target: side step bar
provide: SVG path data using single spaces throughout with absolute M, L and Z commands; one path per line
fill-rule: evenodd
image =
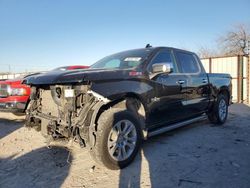
M 163 127 L 154 131 L 150 132 L 148 132 L 148 137 L 150 137 L 158 135 L 171 130 L 187 125 L 195 122 L 207 119 L 207 116 L 205 115 L 203 115 L 192 119 L 177 123 L 170 125 L 166 127 Z

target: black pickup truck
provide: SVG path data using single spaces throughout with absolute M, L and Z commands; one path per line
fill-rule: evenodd
M 87 146 L 93 158 L 110 169 L 117 169 L 125 167 L 133 160 L 139 149 L 142 141 L 149 137 L 198 121 L 207 117 L 212 123 L 222 124 L 227 120 L 228 107 L 231 102 L 231 77 L 227 74 L 207 74 L 196 54 L 188 51 L 166 47 L 148 47 L 144 48 L 126 51 L 107 56 L 91 66 L 90 69 L 66 71 L 67 72 L 54 71 L 30 77 L 23 82 L 31 86 L 32 90 L 26 118 L 26 126 L 35 128 L 50 140 L 64 139 L 77 141 L 82 147 Z

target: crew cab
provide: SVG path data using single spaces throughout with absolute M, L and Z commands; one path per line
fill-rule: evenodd
M 13 79 L 0 81 L 0 111 L 9 112 L 11 112 L 17 115 L 24 115 L 25 111 L 26 110 L 30 95 L 30 88 L 28 85 L 22 84 L 23 80 L 24 79 L 30 77 L 28 76 L 33 76 L 41 73 L 43 72 L 36 72 L 38 73 L 29 74 Z M 66 66 L 57 68 L 52 71 L 62 71 L 80 69 L 84 69 L 89 67 L 90 66 L 77 65 L 74 65 L 70 66 Z
M 31 86 L 32 90 L 29 106 L 27 110 L 26 127 L 32 127 L 39 131 L 49 140 L 67 139 L 77 141 L 82 147 L 87 146 L 94 160 L 110 169 L 118 169 L 126 167 L 134 158 L 140 147 L 142 141 L 149 137 L 207 118 L 213 123 L 221 125 L 226 121 L 231 98 L 231 76 L 227 74 L 207 74 L 204 69 L 197 55 L 191 52 L 179 49 L 167 47 L 153 47 L 147 46 L 146 48 L 131 50 L 118 53 L 105 57 L 85 70 L 75 70 L 64 72 L 49 72 L 45 74 L 33 76 L 26 79 L 25 83 Z

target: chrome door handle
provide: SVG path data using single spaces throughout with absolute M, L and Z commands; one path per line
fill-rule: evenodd
M 180 80 L 176 82 L 179 84 L 184 84 L 186 82 L 184 80 Z
M 202 79 L 202 83 L 208 83 L 208 80 L 206 79 Z

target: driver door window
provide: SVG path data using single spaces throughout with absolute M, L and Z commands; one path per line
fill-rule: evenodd
M 173 57 L 170 51 L 165 50 L 161 50 L 163 51 L 158 52 L 152 60 L 150 64 L 150 68 L 149 71 L 152 72 L 152 65 L 158 63 L 170 63 L 172 70 L 172 72 L 176 73 L 177 71 L 177 67 L 175 63 L 174 62 Z

